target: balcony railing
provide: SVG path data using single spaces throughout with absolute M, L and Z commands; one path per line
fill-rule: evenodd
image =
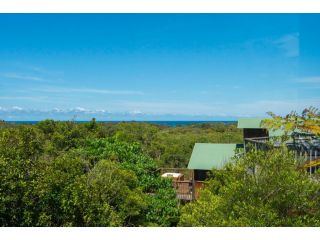
M 295 159 L 301 162 L 310 174 L 315 172 L 316 170 L 320 168 L 320 138 L 315 136 L 311 134 L 296 134 L 289 136 L 286 140 L 280 137 L 266 137 L 246 138 L 244 139 L 245 143 L 245 148 L 246 150 L 249 144 L 258 150 L 268 150 L 271 146 L 276 147 L 280 147 L 284 143 L 289 150 L 293 152 Z
M 160 171 L 161 176 L 163 176 L 168 177 L 172 179 L 172 185 L 176 192 L 178 200 L 191 201 L 197 199 L 199 196 L 199 190 L 203 187 L 205 183 L 202 181 L 195 181 L 194 178 L 194 171 L 189 169 L 183 168 L 164 168 L 160 169 Z

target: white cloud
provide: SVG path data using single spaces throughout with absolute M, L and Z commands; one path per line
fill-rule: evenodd
M 110 103 L 109 109 L 95 109 L 84 106 L 80 106 L 73 108 L 61 108 L 45 109 L 41 110 L 37 109 L 29 109 L 16 106 L 6 109 L 0 107 L 1 113 L 4 119 L 8 116 L 25 117 L 33 120 L 35 115 L 37 119 L 43 119 L 48 117 L 69 119 L 75 115 L 80 118 L 85 118 L 96 117 L 99 119 L 139 119 L 163 119 L 167 116 L 175 116 L 175 118 L 180 120 L 192 118 L 195 119 L 215 119 L 215 117 L 222 119 L 228 119 L 238 117 L 266 117 L 266 112 L 271 111 L 277 114 L 285 115 L 293 110 L 300 112 L 305 108 L 311 106 L 320 107 L 320 98 L 309 98 L 307 99 L 275 100 L 265 100 L 242 102 L 212 102 L 205 103 L 192 101 L 188 102 L 179 102 L 165 101 L 161 102 L 131 101 L 121 101 Z
M 37 97 L 23 96 L 0 96 L 0 99 L 5 100 L 23 100 L 38 101 L 45 101 L 43 100 L 47 98 L 48 97 L 41 96 Z
M 308 99 L 285 100 L 263 100 L 257 101 L 250 103 L 244 103 L 238 104 L 234 106 L 235 112 L 236 114 L 240 114 L 261 115 L 261 116 L 270 111 L 274 112 L 278 114 L 287 114 L 292 111 L 295 111 L 300 112 L 304 109 L 311 106 L 317 107 L 320 106 L 320 98 L 310 98 Z
M 81 107 L 76 107 L 75 110 L 81 112 L 86 112 L 87 110 L 85 108 Z
M 297 82 L 304 83 L 320 83 L 320 76 L 314 76 L 312 77 L 306 77 L 297 79 Z
M 232 86 L 233 89 L 240 89 L 241 87 L 237 85 Z
M 284 51 L 285 55 L 289 57 L 295 57 L 299 56 L 299 33 L 290 33 L 292 34 L 287 34 L 274 41 L 273 40 L 274 44 Z
M 214 102 L 210 103 L 192 102 L 137 102 L 135 101 L 119 102 L 112 106 L 121 111 L 125 111 L 128 109 L 139 109 L 145 113 L 143 114 L 159 114 L 157 115 L 166 114 L 191 115 L 214 116 L 266 116 L 266 112 L 271 111 L 280 114 L 286 114 L 294 110 L 300 112 L 305 108 L 311 106 L 320 107 L 320 98 L 308 98 L 306 99 L 276 100 L 263 100 L 239 103 L 229 102 Z
M 134 110 L 129 112 L 132 114 L 137 115 L 139 114 L 143 114 L 143 112 L 139 110 Z
M 15 107 L 12 107 L 12 109 L 18 111 L 22 111 L 24 109 L 22 108 L 17 106 L 13 106 Z
M 90 109 L 82 107 L 75 107 L 77 108 L 66 109 L 62 109 L 54 108 L 53 110 L 49 110 L 49 112 L 53 111 L 61 113 L 73 113 L 90 114 L 105 114 L 110 113 L 107 110 L 103 109 Z
M 63 71 L 50 70 L 42 66 L 32 64 L 23 62 L 16 62 L 16 64 L 20 69 L 24 69 L 36 73 L 48 75 L 59 75 L 63 74 Z
M 65 88 L 51 87 L 49 88 L 43 88 L 31 89 L 33 90 L 42 92 L 55 93 L 89 93 L 97 94 L 116 95 L 143 95 L 145 94 L 141 91 L 123 90 L 116 90 L 102 89 L 82 88 Z
M 286 57 L 296 57 L 300 55 L 299 32 L 294 32 L 296 33 L 292 33 L 286 34 L 277 38 L 273 37 L 267 37 L 247 40 L 244 44 L 244 48 L 247 50 L 250 50 L 255 52 L 264 49 L 268 48 L 269 49 L 277 49 L 281 51 Z
M 145 113 L 143 114 L 178 114 L 195 115 L 204 114 L 206 115 L 214 113 L 225 113 L 224 108 L 224 103 L 217 103 L 205 104 L 198 102 L 181 102 L 163 101 L 159 102 L 143 101 L 120 101 L 118 102 L 114 102 L 113 107 L 121 111 L 130 111 L 130 109 L 139 109 Z
M 63 112 L 63 110 L 58 108 L 52 108 L 54 109 L 51 111 L 56 112 L 58 113 Z
M 40 77 L 27 75 L 14 73 L 6 73 L 2 75 L 2 76 L 6 78 L 13 79 L 26 80 L 33 81 L 44 82 L 45 80 L 41 78 Z

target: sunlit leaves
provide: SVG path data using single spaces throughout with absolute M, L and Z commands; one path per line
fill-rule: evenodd
M 297 112 L 292 112 L 283 117 L 276 115 L 272 112 L 268 112 L 268 114 L 273 118 L 264 120 L 262 125 L 270 129 L 280 129 L 282 128 L 286 133 L 291 132 L 297 130 L 302 130 L 300 131 L 311 133 L 316 135 L 320 135 L 320 113 L 318 109 L 314 107 L 310 107 L 308 108 L 303 110 L 302 114 L 300 116 Z

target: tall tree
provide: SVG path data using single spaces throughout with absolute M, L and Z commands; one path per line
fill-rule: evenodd
M 302 114 L 299 114 L 295 112 L 292 112 L 283 117 L 270 112 L 267 113 L 272 117 L 271 119 L 267 119 L 263 121 L 263 126 L 266 126 L 267 128 L 274 129 L 283 129 L 286 133 L 296 130 L 302 130 L 300 131 L 311 133 L 319 136 L 320 134 L 320 112 L 317 108 L 313 107 L 310 107 L 303 110 Z

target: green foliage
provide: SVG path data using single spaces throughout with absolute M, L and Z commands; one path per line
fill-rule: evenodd
M 295 112 L 292 112 L 283 117 L 277 115 L 271 112 L 267 113 L 273 118 L 271 119 L 267 119 L 263 121 L 263 125 L 268 128 L 273 129 L 283 129 L 286 133 L 291 132 L 297 130 L 301 130 L 302 132 L 306 132 L 314 134 L 319 136 L 320 134 L 320 112 L 317 108 L 311 107 L 310 107 L 306 109 L 300 115 Z
M 77 213 L 81 208 L 76 203 L 76 195 L 78 191 L 77 181 L 82 177 L 87 164 L 87 163 L 82 160 L 72 153 L 66 153 L 54 158 L 39 159 L 38 176 L 33 183 L 32 190 L 32 199 L 36 200 L 36 202 L 32 203 L 34 208 L 31 212 L 38 215 L 33 216 L 32 222 L 27 223 L 28 226 L 68 226 L 77 225 L 81 226 L 82 224 L 81 214 Z
M 177 208 L 177 202 L 175 199 L 175 193 L 171 186 L 171 182 L 166 179 L 160 178 L 156 163 L 149 157 L 143 154 L 139 144 L 130 144 L 119 141 L 115 139 L 100 139 L 98 140 L 90 140 L 85 143 L 85 147 L 80 151 L 85 156 L 89 156 L 89 161 L 92 163 L 101 161 L 101 159 L 108 159 L 114 162 L 118 162 L 121 168 L 125 170 L 134 172 L 137 179 L 137 185 L 145 195 L 146 207 L 143 216 L 139 216 L 139 220 L 136 224 L 141 224 L 144 222 L 147 224 L 163 226 L 171 226 L 177 224 L 179 212 Z
M 116 136 L 107 138 L 109 129 L 93 119 L 90 123 L 78 124 L 71 122 L 57 122 L 50 120 L 43 121 L 34 126 L 19 126 L 0 129 L 0 226 L 151 226 L 173 226 L 177 224 L 179 216 L 179 210 L 175 194 L 170 181 L 159 176 L 158 167 L 155 161 L 144 153 L 139 143 L 131 142 L 125 142 Z
M 145 197 L 138 185 L 138 179 L 133 172 L 121 169 L 119 165 L 106 160 L 100 160 L 86 178 L 85 191 L 85 202 L 87 202 L 84 217 L 85 225 L 90 226 L 134 226 L 140 223 L 136 221 L 141 217 L 141 213 L 146 207 Z
M 296 163 L 293 157 L 284 147 L 280 149 L 271 149 L 265 152 L 252 150 L 245 155 L 240 154 L 235 158 L 234 162 L 228 165 L 222 171 L 213 170 L 211 179 L 207 182 L 207 186 L 202 192 L 198 201 L 188 204 L 183 208 L 180 220 L 179 225 L 184 226 L 320 226 L 320 183 L 309 178 L 304 171 L 298 171 Z
M 193 147 L 196 142 L 227 143 L 235 143 L 242 142 L 242 131 L 233 124 L 213 123 L 196 124 L 194 125 L 171 127 L 160 126 L 144 123 L 127 123 L 114 124 L 108 124 L 105 132 L 107 136 L 114 136 L 119 140 L 132 143 L 133 142 L 140 142 L 143 151 L 157 161 L 157 164 L 161 167 L 186 167 L 188 163 Z
M 195 142 L 226 143 L 235 143 L 242 142 L 242 133 L 240 129 L 237 129 L 235 125 L 231 124 L 207 123 L 209 124 L 201 124 L 164 129 L 156 134 L 151 144 L 147 149 L 147 153 L 158 161 L 158 164 L 163 167 L 186 167 L 192 152 Z
M 232 124 L 205 124 L 177 127 L 173 128 L 142 123 L 98 123 L 93 119 L 88 123 L 79 124 L 71 121 L 65 122 L 46 120 L 34 125 L 17 126 L 1 122 L 0 131 L 0 226 L 176 226 L 178 222 L 182 226 L 319 226 L 320 212 L 320 191 L 318 182 L 307 177 L 304 171 L 297 170 L 297 164 L 285 149 L 271 149 L 267 152 L 252 151 L 243 156 L 240 152 L 232 164 L 227 165 L 223 170 L 214 170 L 198 201 L 185 205 L 181 213 L 171 181 L 159 176 L 159 167 L 185 167 L 195 142 L 241 142 L 241 131 Z

